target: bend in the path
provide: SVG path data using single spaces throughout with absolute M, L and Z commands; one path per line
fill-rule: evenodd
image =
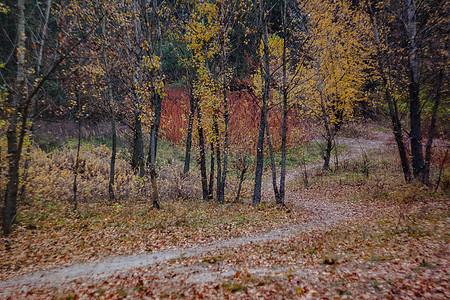
M 45 286 L 58 286 L 76 280 L 88 279 L 91 281 L 112 275 L 117 272 L 123 271 L 139 267 L 150 267 L 162 262 L 183 257 L 193 257 L 222 248 L 237 247 L 252 243 L 260 243 L 285 238 L 300 231 L 319 226 L 331 226 L 342 219 L 338 218 L 334 218 L 323 220 L 318 216 L 305 223 L 283 230 L 275 230 L 256 236 L 237 238 L 210 244 L 188 248 L 184 248 L 157 252 L 131 256 L 120 256 L 109 258 L 102 262 L 76 264 L 72 266 L 39 272 L 29 276 L 23 276 L 19 278 L 13 278 L 0 282 L 0 295 L 6 295 L 10 290 L 15 289 L 20 285 L 22 289 L 28 290 Z

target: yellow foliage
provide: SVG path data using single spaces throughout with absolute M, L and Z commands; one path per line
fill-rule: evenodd
M 364 70 L 368 68 L 367 63 L 370 53 L 370 49 L 367 45 L 368 41 L 364 38 L 370 36 L 368 19 L 364 14 L 354 9 L 350 9 L 350 3 L 344 0 L 336 1 L 321 1 L 316 0 L 307 2 L 305 9 L 310 17 L 310 25 L 307 31 L 301 37 L 307 40 L 306 49 L 310 49 L 311 60 L 301 62 L 299 66 L 304 69 L 304 81 L 299 91 L 306 99 L 305 104 L 311 114 L 324 122 L 334 125 L 352 118 L 353 108 L 357 101 L 364 100 L 364 95 L 359 92 L 364 82 Z
M 7 14 L 9 11 L 9 7 L 7 6 L 2 2 L 0 2 L 0 13 Z

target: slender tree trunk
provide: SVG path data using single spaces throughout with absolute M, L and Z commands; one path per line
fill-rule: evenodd
M 279 191 L 277 185 L 276 164 L 275 165 L 274 153 L 270 136 L 270 132 L 267 120 L 267 117 L 265 123 L 267 142 L 267 143 L 269 147 L 270 158 L 271 162 L 272 176 L 272 181 L 274 193 L 275 200 L 277 204 L 280 204 L 280 200 L 281 202 Z
M 334 145 L 333 147 L 335 151 L 334 154 L 335 152 L 335 168 L 336 170 L 339 169 L 339 163 L 338 150 L 338 146 L 335 138 L 334 140 Z
M 257 147 L 256 156 L 256 162 L 255 181 L 254 186 L 253 201 L 252 199 L 253 204 L 259 204 L 261 200 L 261 186 L 262 182 L 263 162 L 264 133 L 265 129 L 265 121 L 264 123 L 265 113 L 266 113 L 264 108 L 262 108 L 260 126 L 259 130 Z
M 225 113 L 224 111 L 225 127 L 225 141 L 223 157 L 223 166 L 221 182 L 220 189 L 220 193 L 218 196 L 218 201 L 222 202 L 222 204 L 225 200 L 225 189 L 227 173 L 228 159 L 229 137 L 229 116 L 228 107 L 227 92 L 225 88 L 223 95 L 224 99 L 224 107 Z
M 151 127 L 150 138 L 150 143 L 147 161 L 148 164 L 151 164 L 152 161 L 156 163 L 156 158 L 157 146 L 159 129 L 160 125 L 161 115 L 161 98 L 159 94 L 155 92 L 154 93 L 154 104 L 153 106 L 155 110 L 154 113 L 155 113 Z
M 28 120 L 31 104 L 35 96 L 61 63 L 68 57 L 71 52 L 93 32 L 93 29 L 84 35 L 73 44 L 69 48 L 65 53 L 60 53 L 60 55 L 44 75 L 40 77 L 28 94 L 26 82 L 25 65 L 26 64 L 25 55 L 26 50 L 25 45 L 26 36 L 25 31 L 24 0 L 18 0 L 17 9 L 18 20 L 17 25 L 17 75 L 15 91 L 13 95 L 9 97 L 7 105 L 10 111 L 8 129 L 6 134 L 8 147 L 8 179 L 5 191 L 5 200 L 2 210 L 2 225 L 4 234 L 7 235 L 11 232 L 11 227 L 16 221 L 16 207 L 18 192 L 20 162 L 23 145 L 27 130 Z M 17 130 L 20 120 L 20 128 L 17 132 Z
M 218 185 L 217 197 L 219 202 L 224 203 L 225 201 L 225 189 L 227 173 L 228 156 L 229 138 L 229 114 L 228 109 L 227 86 L 228 86 L 227 79 L 227 58 L 228 54 L 227 45 L 227 34 L 229 27 L 225 20 L 225 2 L 221 2 L 221 15 L 222 41 L 221 70 L 222 74 L 221 78 L 222 84 L 222 100 L 224 107 L 224 115 L 225 126 L 224 133 L 225 137 L 223 155 L 223 166 L 222 173 L 218 175 L 220 175 L 220 185 Z
M 21 137 L 18 141 L 17 128 L 20 110 L 20 103 L 26 98 L 27 92 L 25 78 L 25 42 L 26 38 L 25 31 L 25 13 L 24 15 L 25 5 L 24 0 L 19 0 L 17 5 L 18 11 L 17 34 L 17 66 L 16 91 L 13 95 L 9 97 L 8 105 L 10 110 L 9 123 L 7 133 L 8 155 L 8 180 L 5 192 L 5 200 L 2 210 L 2 225 L 4 234 L 7 235 L 11 232 L 11 227 L 16 221 L 16 206 L 18 193 L 20 160 L 22 147 L 21 142 Z M 26 114 L 21 117 L 26 118 Z
M 39 50 L 36 65 L 36 73 L 39 77 L 41 74 L 43 52 L 45 44 L 45 40 L 46 36 L 50 17 L 50 13 L 52 2 L 52 0 L 47 0 L 43 26 L 39 44 Z M 25 159 L 22 184 L 20 190 L 20 198 L 22 201 L 25 200 L 26 194 L 26 184 L 28 177 L 28 171 L 30 163 L 31 144 L 28 144 L 26 152 L 26 159 Z M 35 101 L 31 102 L 30 114 L 31 124 L 29 127 L 29 131 L 32 136 L 33 130 L 33 113 L 35 105 Z
M 288 106 L 287 75 L 287 65 L 286 50 L 287 28 L 287 22 L 286 18 L 287 10 L 287 1 L 285 0 L 283 2 L 283 42 L 282 65 L 282 88 L 283 104 L 282 111 L 283 117 L 282 126 L 281 149 L 281 163 L 280 178 L 279 201 L 280 205 L 284 205 L 285 201 L 285 189 L 286 167 L 286 155 L 287 133 L 287 118 Z
M 326 141 L 326 145 L 324 150 L 323 151 L 323 157 L 324 161 L 323 170 L 330 170 L 330 161 L 333 142 L 333 138 L 331 134 L 329 134 L 330 130 L 327 131 Z
M 411 126 L 410 135 L 412 161 L 413 173 L 414 177 L 423 180 L 424 170 L 424 162 L 422 144 L 421 117 L 421 111 L 419 95 L 418 55 L 417 50 L 416 8 L 415 0 L 407 0 L 407 13 L 408 15 L 407 30 L 409 41 L 409 62 L 410 66 L 409 75 L 410 85 L 409 83 L 410 106 L 410 122 Z
M 106 80 L 108 92 L 107 101 L 109 111 L 111 128 L 111 133 L 112 149 L 110 163 L 110 170 L 108 188 L 108 192 L 110 201 L 115 200 L 114 188 L 115 180 L 115 166 L 117 151 L 117 139 L 116 122 L 114 108 L 114 98 L 110 72 L 108 68 L 109 62 L 106 54 L 103 48 L 103 60 L 104 68 L 106 76 Z M 102 30 L 103 38 L 107 39 L 106 36 L 105 19 L 102 22 Z
M 242 187 L 242 185 L 245 179 L 245 175 L 247 171 L 248 167 L 249 166 L 244 166 L 241 170 L 239 181 L 238 188 L 236 195 L 235 202 L 237 202 L 239 201 Z
M 323 154 L 324 164 L 322 168 L 324 170 L 330 170 L 330 160 L 332 148 L 332 144 L 334 137 L 334 133 L 331 131 L 330 124 L 331 123 L 327 114 L 324 98 L 323 92 L 322 79 L 320 68 L 321 62 L 319 54 L 319 50 L 316 42 L 316 70 L 318 78 L 318 86 L 320 98 L 320 107 L 322 114 L 322 120 L 325 131 L 325 137 L 327 145 L 323 150 Z
M 405 146 L 403 140 L 401 124 L 399 117 L 398 112 L 396 105 L 391 96 L 390 89 L 391 86 L 389 65 L 386 73 L 385 60 L 386 59 L 390 60 L 387 51 L 381 50 L 382 46 L 374 13 L 371 8 L 372 7 L 370 4 L 369 7 L 371 9 L 370 14 L 372 25 L 374 30 L 374 34 L 377 45 L 378 66 L 380 74 L 382 78 L 383 84 L 385 91 L 384 97 L 389 109 L 389 113 L 391 120 L 393 133 L 397 146 L 401 162 L 401 165 L 403 172 L 406 183 L 411 181 L 411 174 L 409 161 Z
M 220 201 L 221 197 L 222 176 L 222 167 L 221 154 L 219 142 L 219 131 L 217 122 L 217 118 L 216 116 L 214 117 L 213 126 L 215 138 L 216 155 L 217 161 L 217 177 L 216 182 L 217 180 L 216 189 L 216 197 L 217 201 Z
M 188 126 L 186 142 L 185 158 L 184 167 L 183 173 L 186 174 L 189 172 L 190 166 L 191 155 L 192 141 L 192 135 L 193 125 L 196 108 L 196 103 L 192 90 L 190 86 L 189 91 L 190 112 L 189 115 Z
M 45 39 L 47 31 L 50 15 L 52 0 L 47 0 L 45 13 L 44 20 L 44 24 L 42 29 L 41 38 L 39 44 L 39 49 L 36 66 L 36 73 L 39 77 L 41 74 L 42 61 L 43 55 L 43 51 L 45 43 Z M 23 202 L 26 197 L 26 183 L 28 179 L 28 171 L 30 163 L 30 157 L 32 147 L 30 143 L 27 147 L 25 161 L 23 169 L 22 182 L 23 182 L 20 189 L 20 198 Z M 32 101 L 31 106 L 30 120 L 33 121 L 32 117 L 35 104 L 35 101 Z M 30 134 L 34 133 L 33 132 L 33 126 L 31 121 L 29 129 Z
M 389 110 L 390 115 L 393 128 L 393 132 L 399 153 L 402 168 L 404 176 L 406 182 L 411 182 L 411 176 L 410 165 L 409 163 L 405 145 L 404 145 L 402 132 L 401 123 L 399 119 L 395 104 L 394 104 L 389 91 L 389 86 L 385 85 L 385 99 L 388 104 Z
M 156 164 L 156 160 L 157 144 L 161 115 L 161 98 L 159 94 L 154 90 L 153 94 L 154 98 L 154 103 L 155 113 L 153 121 L 151 128 L 150 139 L 149 154 L 148 152 L 147 164 L 150 170 L 150 175 L 152 187 L 152 198 L 153 208 L 159 209 L 160 207 L 158 202 L 159 200 L 157 183 Z
M 158 137 L 160 125 L 161 117 L 162 102 L 162 98 L 160 94 L 157 90 L 153 82 L 152 83 L 152 96 L 154 112 L 154 116 L 153 121 L 151 126 L 150 141 L 149 151 L 148 156 L 147 163 L 150 167 L 150 173 L 152 188 L 152 198 L 153 208 L 160 209 L 157 182 L 157 175 L 156 173 L 157 161 L 156 161 Z M 157 38 L 157 51 L 158 55 L 161 59 L 163 58 L 162 47 L 162 43 L 161 24 L 158 11 L 158 1 L 153 1 L 153 7 L 152 11 L 153 13 L 153 20 L 156 24 L 157 28 L 156 30 Z M 162 80 L 162 65 L 160 64 L 157 71 L 155 80 Z
M 148 161 L 153 161 L 153 163 L 156 167 L 156 158 L 158 137 L 161 117 L 162 99 L 161 95 L 157 92 L 155 87 L 153 87 L 153 98 L 155 113 L 151 128 L 151 135 L 150 142 L 149 157 Z M 162 48 L 162 44 L 161 23 L 158 11 L 158 1 L 153 1 L 153 18 L 156 23 L 157 29 L 156 31 L 157 35 L 157 53 L 162 62 L 163 55 Z M 156 75 L 160 81 L 163 77 L 162 70 L 162 65 L 160 64 Z
M 111 151 L 110 168 L 109 184 L 108 186 L 109 198 L 111 201 L 115 199 L 114 189 L 115 179 L 115 164 L 117 152 L 117 138 L 116 123 L 114 109 L 114 104 L 113 93 L 110 79 L 108 71 L 107 74 L 109 98 L 109 108 L 111 127 L 112 153 Z
M 213 142 L 211 142 L 211 146 L 210 163 L 210 174 L 209 183 L 208 196 L 208 200 L 212 200 L 213 198 L 214 182 L 215 164 L 215 150 Z
M 160 209 L 158 192 L 157 181 L 156 167 L 154 162 L 151 162 L 150 171 L 150 175 L 152 187 L 152 204 L 153 208 L 158 209 Z
M 135 112 L 135 123 L 133 145 L 133 150 L 132 165 L 133 169 L 134 169 L 139 172 L 139 177 L 144 177 L 145 171 L 144 167 L 143 144 L 143 140 L 142 125 L 141 121 L 140 114 L 139 112 Z
M 438 177 L 434 191 L 435 193 L 439 187 L 443 170 L 445 165 L 446 160 L 448 153 L 449 148 L 447 148 L 445 153 L 441 164 L 439 169 L 439 173 Z
M 308 181 L 308 175 L 306 163 L 304 160 L 303 165 L 303 177 L 304 187 L 307 188 L 309 184 Z
M 441 91 L 443 76 L 443 72 L 441 69 L 439 72 L 436 93 L 435 98 L 429 131 L 429 135 L 426 147 L 425 156 L 425 166 L 423 180 L 424 184 L 430 185 L 430 176 L 431 154 L 431 150 L 435 132 L 437 113 L 440 101 Z
M 258 138 L 256 154 L 256 164 L 255 177 L 254 190 L 252 202 L 255 205 L 261 203 L 261 190 L 263 167 L 264 157 L 263 153 L 264 147 L 265 123 L 267 112 L 267 104 L 269 96 L 270 87 L 269 86 L 270 75 L 269 62 L 269 53 L 268 32 L 267 23 L 265 19 L 264 12 L 265 14 L 264 4 L 260 2 L 260 11 L 259 13 L 260 23 L 262 27 L 263 35 L 263 60 L 260 65 L 263 66 L 263 75 L 261 79 L 263 86 L 263 102 L 261 110 L 261 115 Z
M 73 209 L 74 213 L 77 209 L 78 203 L 78 191 L 77 193 L 78 187 L 77 182 L 79 171 L 79 160 L 81 144 L 81 106 L 80 99 L 78 94 L 78 92 L 76 96 L 77 98 L 77 130 L 78 128 L 77 145 L 75 162 L 74 171 L 73 192 Z
M 49 21 L 52 2 L 52 0 L 47 0 L 47 5 L 46 7 L 44 25 L 42 31 L 42 35 L 39 50 L 37 61 L 37 65 L 36 72 L 39 76 L 40 75 L 42 66 L 43 50 L 44 50 L 45 39 Z
M 206 201 L 209 199 L 208 194 L 209 194 L 208 189 L 208 183 L 206 167 L 206 161 L 205 144 L 203 128 L 201 114 L 201 109 L 197 102 L 197 108 L 198 130 L 199 139 L 200 155 L 200 166 L 201 176 L 202 188 L 203 200 Z

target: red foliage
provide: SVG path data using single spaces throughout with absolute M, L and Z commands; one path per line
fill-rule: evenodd
M 179 87 L 171 87 L 164 90 L 166 95 L 162 103 L 162 110 L 160 130 L 161 133 L 164 138 L 176 144 L 184 142 L 184 133 L 187 129 L 189 110 L 189 101 L 187 91 L 185 88 Z
M 254 96 L 245 91 L 240 91 L 236 92 L 229 92 L 230 124 L 230 146 L 232 150 L 250 154 L 255 150 L 257 140 L 260 117 L 260 109 Z M 163 137 L 174 143 L 183 143 L 185 139 L 185 133 L 187 129 L 189 110 L 189 102 L 186 88 L 179 87 L 170 87 L 165 90 L 166 96 L 163 102 L 162 109 L 161 132 Z M 294 143 L 296 144 L 304 142 L 307 137 L 305 133 L 305 125 L 298 114 L 295 110 L 291 110 L 288 114 L 288 124 L 287 141 L 288 145 Z M 282 123 L 282 114 L 278 107 L 271 109 L 268 113 L 268 121 L 270 128 L 272 141 L 276 150 L 280 149 L 281 145 Z

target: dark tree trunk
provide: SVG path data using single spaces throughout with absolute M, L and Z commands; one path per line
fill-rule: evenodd
M 215 150 L 213 142 L 211 142 L 211 146 L 210 163 L 210 173 L 208 193 L 208 200 L 212 200 L 213 198 L 214 186 L 214 182 L 215 164 Z
M 77 190 L 78 186 L 77 187 L 77 182 L 79 171 L 79 160 L 81 144 L 81 106 L 80 99 L 78 94 L 78 92 L 76 96 L 77 98 L 77 128 L 78 132 L 77 141 L 77 145 L 74 170 L 73 192 L 73 209 L 74 213 L 77 209 L 78 205 L 78 197 L 77 199 L 78 194 Z
M 335 168 L 336 170 L 339 169 L 339 163 L 338 150 L 338 146 L 335 138 L 334 140 L 334 144 L 333 147 L 335 151 L 334 150 L 335 156 Z
M 208 200 L 208 183 L 206 167 L 206 159 L 205 144 L 203 128 L 202 124 L 201 111 L 200 107 L 197 103 L 197 108 L 198 130 L 199 139 L 200 157 L 200 166 L 201 176 L 202 188 L 203 200 L 206 201 Z
M 115 197 L 114 191 L 115 177 L 115 164 L 117 152 L 117 136 L 115 120 L 114 111 L 111 105 L 110 108 L 111 128 L 112 134 L 111 132 L 112 146 L 112 150 L 110 162 L 110 175 L 108 189 L 109 195 L 109 199 L 114 201 Z
M 331 153 L 333 146 L 333 137 L 331 134 L 330 130 L 327 130 L 326 143 L 326 145 L 323 150 L 323 154 L 324 164 L 322 169 L 325 170 L 330 170 L 330 163 Z
M 222 177 L 222 167 L 221 154 L 219 142 L 219 131 L 217 121 L 217 117 L 214 117 L 213 126 L 215 138 L 216 157 L 217 159 L 217 175 L 216 182 L 217 180 L 216 187 L 216 197 L 217 201 L 220 201 L 221 197 L 221 193 Z
M 225 19 L 225 6 L 223 1 L 221 7 L 221 20 L 222 34 L 224 38 L 222 40 L 221 71 L 222 73 L 222 97 L 224 108 L 224 115 L 225 127 L 224 131 L 225 138 L 223 152 L 223 169 L 221 175 L 219 171 L 218 183 L 217 200 L 223 204 L 225 201 L 225 188 L 227 173 L 228 156 L 229 138 L 229 116 L 228 107 L 227 88 L 228 84 L 227 75 L 227 59 L 228 55 L 227 44 L 226 40 L 227 32 L 230 28 Z
M 11 233 L 11 227 L 16 223 L 16 211 L 19 182 L 19 170 L 21 153 L 22 149 L 24 132 L 26 128 L 27 114 L 22 114 L 22 118 L 26 118 L 21 122 L 26 125 L 22 126 L 19 139 L 17 133 L 17 127 L 19 119 L 20 109 L 21 104 L 26 97 L 25 64 L 25 42 L 26 38 L 25 31 L 25 5 L 24 0 L 19 0 L 17 5 L 18 11 L 17 34 L 17 66 L 16 91 L 9 99 L 8 104 L 10 111 L 9 124 L 7 132 L 8 156 L 8 180 L 5 192 L 5 200 L 2 210 L 2 225 L 4 234 L 7 235 Z
M 144 166 L 143 143 L 142 125 L 139 112 L 135 112 L 135 123 L 133 145 L 132 168 L 137 171 L 139 172 L 139 177 L 144 177 L 145 171 Z
M 287 73 L 286 43 L 286 39 L 288 38 L 286 25 L 287 27 L 286 13 L 287 15 L 287 1 L 285 0 L 283 2 L 283 42 L 282 65 L 282 90 L 283 102 L 282 113 L 283 117 L 282 126 L 281 149 L 281 164 L 280 177 L 279 200 L 279 204 L 284 205 L 285 201 L 285 189 L 286 167 L 286 155 L 287 133 L 287 118 L 288 106 Z
M 406 182 L 411 182 L 411 176 L 410 165 L 409 163 L 405 145 L 404 145 L 401 125 L 395 103 L 394 104 L 389 91 L 389 87 L 385 84 L 385 99 L 388 103 L 389 111 L 393 128 L 393 132 L 399 153 L 402 168 L 404 176 Z
M 61 53 L 57 59 L 43 76 L 41 76 L 28 94 L 26 80 L 25 67 L 26 63 L 25 56 L 26 51 L 25 44 L 26 37 L 25 32 L 25 17 L 24 13 L 25 7 L 23 0 L 18 0 L 17 9 L 18 18 L 17 29 L 17 77 L 14 95 L 10 97 L 7 104 L 10 110 L 9 120 L 9 124 L 7 132 L 8 156 L 8 176 L 5 194 L 4 206 L 2 208 L 2 225 L 4 234 L 7 235 L 11 232 L 11 228 L 16 221 L 16 208 L 18 192 L 20 160 L 24 141 L 28 125 L 28 120 L 31 104 L 35 96 L 40 90 L 61 63 L 68 57 L 71 52 L 93 32 L 92 30 L 84 35 L 68 48 L 65 53 Z M 20 130 L 16 129 L 20 123 Z
M 245 175 L 247 171 L 248 167 L 246 164 L 241 170 L 239 181 L 238 187 L 236 195 L 235 202 L 237 202 L 239 201 L 242 187 L 242 185 L 245 179 Z
M 155 163 L 151 162 L 150 167 L 150 173 L 152 188 L 152 204 L 153 208 L 158 209 L 160 209 L 158 192 L 157 181 L 156 168 Z
M 162 104 L 162 98 L 160 94 L 157 90 L 153 82 L 152 85 L 152 97 L 154 113 L 154 117 L 152 122 L 150 136 L 150 142 L 148 155 L 147 162 L 150 168 L 150 175 L 152 187 L 152 204 L 153 208 L 158 209 L 160 208 L 159 201 L 157 181 L 157 175 L 156 171 L 157 163 L 156 156 L 157 158 L 157 151 L 158 137 L 160 125 Z M 158 56 L 163 59 L 162 44 L 161 24 L 158 11 L 159 7 L 158 1 L 153 1 L 153 7 L 152 11 L 153 15 L 153 20 L 156 24 L 157 28 L 156 32 L 157 34 L 157 52 Z M 162 80 L 163 75 L 162 72 L 162 65 L 160 64 L 157 72 L 154 76 L 154 80 Z
M 110 162 L 110 170 L 108 188 L 109 200 L 111 201 L 115 200 L 114 188 L 115 180 L 115 166 L 117 151 L 117 141 L 116 122 L 114 110 L 114 98 L 110 72 L 109 68 L 108 70 L 109 62 L 106 54 L 103 48 L 103 66 L 105 71 L 107 87 L 108 91 L 107 100 L 108 107 L 111 127 L 111 132 L 112 150 Z M 104 39 L 106 36 L 105 19 L 102 23 L 102 33 Z
M 386 73 L 385 59 L 389 60 L 389 55 L 386 50 L 381 50 L 382 47 L 379 34 L 378 27 L 374 13 L 369 4 L 370 11 L 370 15 L 376 41 L 377 45 L 378 66 L 381 77 L 382 77 L 383 85 L 385 89 L 385 93 L 384 97 L 389 109 L 389 113 L 391 120 L 393 133 L 397 146 L 401 162 L 401 165 L 406 183 L 411 181 L 411 174 L 409 161 L 405 146 L 403 140 L 402 132 L 402 128 L 398 113 L 397 107 L 391 96 L 390 89 L 390 64 L 387 65 L 388 69 Z
M 252 200 L 253 204 L 259 204 L 261 200 L 261 187 L 262 181 L 263 165 L 264 159 L 263 154 L 264 140 L 265 124 L 264 120 L 266 115 L 266 110 L 264 106 L 261 110 L 261 118 L 259 131 L 258 138 L 256 153 L 256 163 L 255 180 L 253 198 Z
M 263 167 L 264 157 L 263 153 L 264 147 L 265 123 L 267 112 L 267 104 L 269 96 L 270 87 L 269 86 L 270 76 L 269 57 L 269 53 L 268 30 L 266 21 L 264 16 L 265 12 L 264 4 L 260 2 L 259 20 L 263 34 L 263 61 L 261 61 L 260 65 L 263 70 L 263 75 L 261 79 L 263 87 L 263 102 L 261 110 L 261 115 L 258 138 L 256 153 L 256 164 L 255 177 L 254 190 L 252 202 L 255 205 L 261 203 L 261 191 Z
M 432 113 L 431 121 L 429 131 L 429 135 L 426 147 L 425 154 L 425 161 L 423 181 L 424 184 L 430 185 L 430 174 L 431 154 L 431 150 L 435 132 L 437 113 L 439 105 L 440 100 L 442 83 L 443 77 L 443 72 L 441 69 L 438 76 L 438 79 L 435 99 L 433 108 Z
M 190 110 L 188 124 L 186 143 L 185 157 L 184 168 L 183 173 L 186 174 L 189 172 L 190 166 L 191 156 L 192 140 L 192 136 L 193 124 L 196 108 L 196 103 L 192 90 L 192 88 L 189 88 L 189 94 Z
M 16 206 L 18 190 L 19 178 L 20 152 L 18 148 L 18 144 L 16 132 L 17 122 L 17 116 L 11 116 L 10 121 L 9 127 L 7 132 L 8 150 L 9 159 L 8 176 L 8 182 L 6 188 L 5 198 L 5 202 L 2 211 L 2 221 L 3 231 L 6 236 L 11 232 L 11 227 L 15 224 L 16 220 Z
M 154 101 L 153 105 L 155 112 L 151 127 L 150 138 L 150 142 L 147 160 L 147 164 L 151 165 L 151 162 L 157 163 L 156 162 L 157 144 L 160 125 L 161 115 L 161 98 L 159 94 L 154 91 Z
M 229 117 L 228 106 L 227 93 L 225 89 L 224 91 L 224 107 L 225 113 L 224 111 L 225 125 L 225 141 L 223 157 L 223 166 L 221 182 L 220 187 L 220 193 L 218 193 L 218 201 L 222 202 L 222 204 L 225 200 L 225 188 L 227 173 L 228 159 L 229 137 Z
M 161 113 L 161 97 L 154 89 L 153 93 L 153 97 L 154 101 L 153 106 L 155 110 L 155 114 L 153 120 L 151 128 L 149 149 L 147 161 L 147 165 L 149 166 L 150 171 L 150 175 L 152 187 L 152 204 L 153 208 L 159 209 L 160 207 L 158 202 L 159 200 L 157 182 L 156 165 L 157 167 L 156 160 L 158 134 L 160 125 Z
M 276 164 L 275 165 L 274 153 L 270 136 L 270 132 L 267 120 L 267 117 L 265 123 L 267 141 L 269 148 L 270 158 L 271 162 L 272 176 L 272 181 L 274 194 L 275 200 L 277 204 L 280 204 L 280 200 L 281 202 L 279 191 L 277 185 Z
M 41 38 L 39 44 L 39 50 L 36 63 L 36 75 L 41 76 L 42 61 L 46 35 L 47 34 L 48 24 L 49 23 L 52 0 L 47 0 L 45 13 L 44 22 L 42 29 Z M 24 201 L 26 197 L 26 186 L 28 179 L 28 172 L 31 158 L 30 157 L 31 150 L 32 148 L 31 144 L 28 144 L 26 152 L 26 157 L 24 165 L 24 169 L 22 179 L 23 184 L 21 185 L 20 192 L 20 197 L 21 201 Z M 30 112 L 31 126 L 30 124 L 29 129 L 31 136 L 33 133 L 33 114 L 35 103 L 33 100 L 31 104 Z
M 407 30 L 409 41 L 409 62 L 410 66 L 409 75 L 410 85 L 409 83 L 410 106 L 410 123 L 411 125 L 410 136 L 412 160 L 413 174 L 415 178 L 423 180 L 424 170 L 424 162 L 422 144 L 421 117 L 421 111 L 419 95 L 418 55 L 417 48 L 416 10 L 415 0 L 407 0 L 407 13 L 408 15 Z
M 109 99 L 108 104 L 110 116 L 111 130 L 112 150 L 110 162 L 110 168 L 109 181 L 108 188 L 109 198 L 112 202 L 115 198 L 114 190 L 115 178 L 115 166 L 117 151 L 117 140 L 116 123 L 114 109 L 114 102 L 113 91 L 111 83 L 111 79 L 108 71 L 106 71 L 108 88 L 108 93 Z
M 327 114 L 326 107 L 324 99 L 322 82 L 322 78 L 320 64 L 320 59 L 318 50 L 316 45 L 316 70 L 318 78 L 318 86 L 320 98 L 320 107 L 322 115 L 322 120 L 325 131 L 323 135 L 326 141 L 326 146 L 324 147 L 321 146 L 322 150 L 322 156 L 324 160 L 324 164 L 322 168 L 324 170 L 330 170 L 330 160 L 332 148 L 332 144 L 334 139 L 334 134 L 330 128 L 331 124 L 329 117 Z

